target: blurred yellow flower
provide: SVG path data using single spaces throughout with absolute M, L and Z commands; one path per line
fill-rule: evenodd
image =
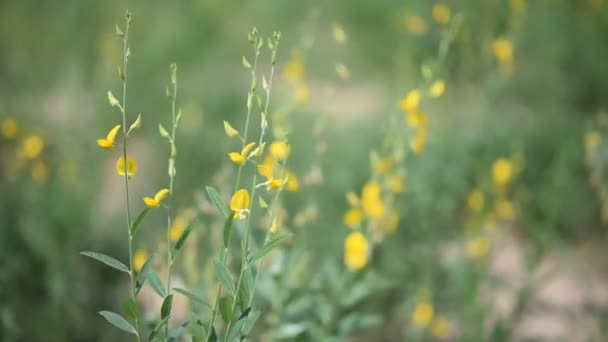
M 34 135 L 35 136 L 30 136 L 25 139 L 23 146 L 23 154 L 26 158 L 30 159 L 34 159 L 38 157 L 42 151 L 44 147 L 44 142 L 41 137 Z
M 137 165 L 135 161 L 129 156 L 127 156 L 125 164 L 125 160 L 123 156 L 121 156 L 117 161 L 116 165 L 116 169 L 118 174 L 124 176 L 125 174 L 125 170 L 128 177 L 131 177 L 135 175 L 137 171 Z
M 515 210 L 513 205 L 511 201 L 504 199 L 498 202 L 496 206 L 496 213 L 498 217 L 499 218 L 505 220 L 511 220 L 514 218 L 515 214 Z
M 400 107 L 402 110 L 407 112 L 417 110 L 420 102 L 421 97 L 421 93 L 418 89 L 414 89 L 410 91 L 406 94 L 406 95 L 400 102 Z
M 362 222 L 363 218 L 363 212 L 358 208 L 351 208 L 344 214 L 343 221 L 344 225 L 345 225 L 350 228 L 353 228 L 357 226 Z
M 492 178 L 494 183 L 496 187 L 501 188 L 505 187 L 511 182 L 513 175 L 513 165 L 511 161 L 505 158 L 500 158 L 493 163 L 492 168 Z
M 435 338 L 443 340 L 448 338 L 451 335 L 453 327 L 449 320 L 441 316 L 437 316 L 432 322 L 430 328 L 431 333 Z
M 345 241 L 344 261 L 347 267 L 352 270 L 355 271 L 359 270 L 366 266 L 368 259 L 368 244 L 367 240 L 364 235 L 360 232 L 351 232 L 347 237 Z
M 513 60 L 513 45 L 511 41 L 506 38 L 502 37 L 496 39 L 493 43 L 492 47 L 495 56 L 498 61 L 503 64 L 511 64 Z
M 412 316 L 412 323 L 417 326 L 423 328 L 427 327 L 432 322 L 434 315 L 434 309 L 432 304 L 426 301 L 418 302 L 415 307 Z
M 370 181 L 365 184 L 362 190 L 361 200 L 363 209 L 366 215 L 374 219 L 380 219 L 384 214 L 385 208 L 380 195 L 380 185 L 374 181 Z
M 484 195 L 481 189 L 477 188 L 473 190 L 472 190 L 468 196 L 467 201 L 468 206 L 471 210 L 475 212 L 479 212 L 483 210 L 484 204 Z
M 509 3 L 510 7 L 513 11 L 520 12 L 525 10 L 527 2 L 527 0 L 509 0 Z
M 407 113 L 407 117 L 408 125 L 413 128 L 418 128 L 426 126 L 428 119 L 427 115 L 425 113 L 418 110 L 413 110 L 408 112 Z
M 411 148 L 414 153 L 418 155 L 421 155 L 424 151 L 425 146 L 427 137 L 426 130 L 424 129 L 418 129 L 411 144 Z
M 262 163 L 258 165 L 258 172 L 263 176 L 268 179 L 273 178 L 274 172 L 274 168 L 275 160 L 270 157 L 266 157 Z
M 438 3 L 433 6 L 432 11 L 432 16 L 433 18 L 438 24 L 445 25 L 449 23 L 451 18 L 451 12 L 450 8 L 446 5 L 442 3 Z
M 396 231 L 397 228 L 399 223 L 399 217 L 397 213 L 394 209 L 388 211 L 386 215 L 383 218 L 381 225 L 382 228 L 385 233 L 390 234 Z
M 48 177 L 48 171 L 47 167 L 45 163 L 39 160 L 37 160 L 32 166 L 31 171 L 31 175 L 33 179 L 36 183 L 41 184 L 45 183 Z
M 434 98 L 438 98 L 442 96 L 445 91 L 445 82 L 442 80 L 435 80 L 431 85 L 429 91 L 431 97 Z
M 480 259 L 486 256 L 489 250 L 489 242 L 486 238 L 480 237 L 476 237 L 478 238 L 473 238 L 468 240 L 466 246 L 466 250 L 469 257 L 473 259 Z
M 275 190 L 279 189 L 286 183 L 286 179 L 275 178 L 271 178 L 267 180 L 267 189 L 270 190 Z
M 287 142 L 283 141 L 275 141 L 270 145 L 269 152 L 272 157 L 276 160 L 283 160 L 287 158 L 289 156 L 290 152 L 290 146 Z
M 143 199 L 146 205 L 150 208 L 154 208 L 159 207 L 160 204 L 162 200 L 166 198 L 169 194 L 169 189 L 165 188 L 159 191 L 155 194 L 153 198 L 149 197 L 146 197 Z
M 180 238 L 182 234 L 189 222 L 187 218 L 183 215 L 178 215 L 173 221 L 170 228 L 170 240 L 175 242 L 176 241 Z
M 249 211 L 250 203 L 250 197 L 249 192 L 245 189 L 240 189 L 234 193 L 230 201 L 230 208 L 234 213 L 234 219 L 244 219 Z
M 120 129 L 121 125 L 117 125 L 111 129 L 107 135 L 106 138 L 99 139 L 97 140 L 97 144 L 101 147 L 105 149 L 111 150 L 113 147 L 115 143 L 115 139 L 118 131 Z
M 300 56 L 296 54 L 287 65 L 283 71 L 283 76 L 286 80 L 291 81 L 301 81 L 303 78 L 304 70 L 304 66 L 302 60 Z
M 253 142 L 252 142 L 244 146 L 240 153 L 238 152 L 232 152 L 228 153 L 228 155 L 232 162 L 233 162 L 238 165 L 242 165 L 246 162 L 249 157 L 251 151 L 255 145 L 257 143 Z
M 3 120 L 1 124 L 1 133 L 3 138 L 7 140 L 11 140 L 15 139 L 18 135 L 18 126 L 17 122 L 14 118 L 10 117 L 8 117 Z
M 234 129 L 230 123 L 226 121 L 223 121 L 224 130 L 227 136 L 231 138 L 239 135 L 239 134 L 238 130 Z
M 389 180 L 389 188 L 395 193 L 400 193 L 406 190 L 406 186 L 407 184 L 405 175 L 393 175 Z
M 415 15 L 408 15 L 405 19 L 405 29 L 410 33 L 416 35 L 423 35 L 428 32 L 428 26 L 426 22 L 422 17 Z
M 389 158 L 380 158 L 373 163 L 373 167 L 375 172 L 381 174 L 387 172 L 391 167 L 393 163 L 391 159 Z
M 287 179 L 286 189 L 291 192 L 296 192 L 300 189 L 300 184 L 298 179 L 296 175 L 291 171 L 285 171 L 285 176 Z
M 598 147 L 601 144 L 602 140 L 600 133 L 597 131 L 590 131 L 585 134 L 584 139 L 584 144 L 587 151 L 591 151 Z
M 142 249 L 138 249 L 135 253 L 133 257 L 133 267 L 136 272 L 140 271 L 147 260 L 149 256 L 148 252 L 146 250 Z

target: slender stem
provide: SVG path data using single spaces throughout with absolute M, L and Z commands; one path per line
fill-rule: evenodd
M 123 163 L 125 187 L 126 207 L 127 228 L 129 256 L 129 269 L 131 297 L 137 308 L 135 276 L 133 266 L 133 238 L 130 233 L 131 217 L 130 210 L 129 187 L 129 179 L 127 157 L 127 131 L 126 108 L 127 75 L 128 57 L 128 37 L 130 25 L 130 14 L 127 12 L 126 26 L 123 41 L 123 81 L 122 104 L 121 109 L 123 125 L 122 124 L 123 136 Z M 139 323 L 137 315 L 134 317 L 137 341 L 140 341 L 139 330 Z

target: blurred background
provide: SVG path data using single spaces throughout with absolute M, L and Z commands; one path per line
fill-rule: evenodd
M 125 9 L 132 11 L 127 109 L 130 123 L 141 112 L 144 125 L 130 140 L 129 148 L 139 167 L 130 183 L 135 213 L 145 207 L 141 199 L 167 185 L 168 146 L 158 133 L 157 124 L 170 125 L 171 103 L 164 93 L 170 82 L 169 63 L 178 64 L 178 105 L 184 114 L 177 133 L 178 158 L 173 205 L 182 227 L 193 221 L 197 226 L 176 269 L 177 282 L 211 302 L 214 298 L 211 258 L 220 250 L 222 225 L 204 193 L 204 185 L 214 185 L 228 200 L 236 172 L 226 154 L 241 147 L 224 135 L 224 119 L 240 130 L 244 125 L 249 72 L 242 67 L 241 56 L 253 57 L 247 34 L 254 25 L 264 37 L 276 30 L 282 33 L 269 113 L 275 136 L 286 134 L 292 147 L 288 163 L 297 180 L 282 196 L 282 229 L 294 234 L 289 244 L 270 256 L 255 299 L 264 311 L 251 340 L 454 341 L 602 341 L 608 338 L 607 176 L 608 148 L 603 137 L 608 127 L 608 43 L 608 11 L 604 0 L 372 1 L 243 1 L 233 0 L 84 2 L 73 0 L 49 2 L 4 0 L 0 4 L 0 337 L 1 341 L 92 341 L 129 340 L 96 313 L 104 309 L 118 310 L 127 296 L 128 278 L 79 255 L 81 250 L 94 250 L 128 261 L 122 178 L 116 175 L 115 164 L 121 149 L 105 152 L 95 142 L 122 119 L 107 102 L 108 89 L 119 95 L 122 86 L 116 69 L 122 62 L 122 42 L 115 34 L 115 24 L 123 25 Z M 382 194 L 392 208 L 393 220 L 369 241 L 374 247 L 363 270 L 354 271 L 345 264 L 345 239 L 356 224 L 348 213 L 365 184 L 387 180 L 396 175 L 399 183 Z M 135 243 L 140 256 L 161 251 L 167 217 L 161 211 L 151 213 Z M 417 89 L 423 94 L 418 108 L 424 112 L 424 132 L 412 117 L 406 94 Z M 161 300 L 145 290 L 140 299 L 146 316 L 154 320 Z M 203 310 L 185 300 L 174 303 L 176 323 L 187 319 L 188 310 Z M 268 73 L 271 59 L 266 49 L 260 58 L 260 72 Z

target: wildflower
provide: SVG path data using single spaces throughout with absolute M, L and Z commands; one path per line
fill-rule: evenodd
M 415 15 L 410 15 L 405 18 L 405 27 L 408 32 L 415 35 L 422 35 L 428 32 L 428 26 L 425 20 L 419 16 Z
M 170 228 L 170 240 L 175 242 L 176 241 L 180 238 L 188 223 L 188 220 L 183 216 L 178 215 L 173 221 Z
M 244 164 L 249 157 L 249 155 L 251 151 L 255 144 L 255 142 L 252 142 L 243 147 L 243 148 L 240 153 L 236 152 L 232 152 L 228 154 L 229 158 L 236 164 L 240 166 Z
M 276 190 L 280 188 L 286 183 L 286 179 L 273 178 L 269 178 L 266 183 L 267 187 L 267 190 Z
M 239 132 L 231 126 L 229 122 L 223 120 L 224 130 L 227 136 L 231 138 L 239 135 Z
M 360 232 L 352 232 L 346 237 L 344 248 L 345 248 L 344 255 L 344 260 L 347 267 L 352 270 L 355 271 L 359 270 L 366 266 L 368 259 L 368 244 L 367 240 L 364 235 Z
M 136 272 L 140 271 L 147 260 L 149 256 L 148 252 L 146 250 L 142 249 L 138 249 L 135 253 L 133 257 L 133 267 Z
M 12 140 L 16 138 L 18 134 L 18 126 L 17 122 L 14 118 L 10 117 L 6 118 L 2 121 L 0 130 L 1 130 L 2 137 L 7 140 Z
M 285 176 L 287 180 L 286 187 L 287 190 L 291 192 L 296 192 L 300 189 L 300 185 L 299 181 L 297 177 L 294 173 L 290 171 L 285 171 Z
M 432 322 L 434 315 L 434 309 L 432 304 L 426 301 L 418 302 L 415 307 L 411 318 L 413 324 L 419 327 L 423 328 L 428 326 Z
M 390 234 L 396 231 L 397 228 L 399 223 L 399 217 L 396 211 L 394 210 L 390 210 L 383 218 L 381 225 L 382 228 L 385 233 Z
M 600 133 L 596 131 L 590 131 L 592 132 L 587 132 L 584 137 L 584 144 L 587 151 L 591 151 L 595 149 L 601 144 L 602 140 Z
M 271 156 L 276 160 L 283 160 L 287 158 L 289 156 L 290 152 L 290 146 L 287 142 L 283 141 L 274 141 L 270 146 L 269 151 Z
M 125 160 L 123 156 L 121 156 L 117 161 L 116 165 L 116 169 L 118 174 L 124 176 L 126 172 L 127 177 L 131 177 L 134 176 L 137 170 L 137 165 L 135 161 L 129 156 L 127 156 L 125 164 Z
M 506 38 L 502 37 L 496 39 L 493 43 L 493 51 L 496 58 L 499 62 L 506 65 L 510 65 L 513 60 L 513 45 L 511 41 Z
M 150 208 L 154 208 L 159 207 L 160 204 L 162 200 L 166 198 L 169 194 L 169 189 L 165 188 L 159 191 L 155 194 L 153 198 L 149 197 L 146 197 L 143 199 L 146 205 Z
M 437 80 L 432 83 L 430 88 L 429 91 L 431 97 L 434 98 L 438 98 L 442 96 L 445 90 L 445 82 L 442 80 Z
M 496 213 L 498 217 L 499 218 L 505 220 L 510 220 L 514 218 L 515 214 L 514 215 L 515 210 L 513 205 L 511 201 L 504 199 L 500 201 L 499 201 L 496 206 Z
M 39 160 L 32 165 L 31 171 L 31 175 L 33 179 L 36 183 L 41 184 L 45 183 L 48 177 L 48 171 L 47 167 L 45 163 Z
M 424 113 L 420 111 L 416 110 L 413 110 L 408 112 L 407 117 L 408 125 L 413 128 L 418 128 L 426 126 L 428 119 L 427 115 Z
M 468 196 L 467 199 L 467 203 L 469 208 L 474 212 L 479 212 L 483 209 L 484 205 L 484 197 L 483 193 L 481 189 L 475 188 L 477 189 L 472 190 Z
M 272 178 L 274 174 L 274 166 L 275 162 L 272 158 L 268 157 L 267 156 L 262 163 L 258 165 L 258 172 L 263 176 L 268 179 Z
M 30 136 L 25 139 L 23 146 L 23 153 L 26 158 L 31 159 L 35 159 L 39 156 L 42 151 L 44 147 L 44 142 L 41 137 L 34 135 L 35 136 Z
M 492 170 L 492 176 L 494 184 L 499 188 L 503 188 L 510 183 L 513 175 L 513 167 L 512 162 L 504 158 L 500 158 L 493 163 Z
M 418 155 L 422 154 L 424 151 L 426 141 L 427 137 L 426 130 L 424 129 L 418 129 L 411 144 L 411 148 L 414 153 Z
M 434 5 L 432 9 L 432 16 L 435 21 L 439 24 L 444 25 L 448 24 L 451 18 L 451 12 L 450 8 L 446 5 L 441 3 Z
M 418 89 L 414 89 L 409 92 L 406 95 L 401 101 L 400 104 L 401 109 L 407 112 L 415 110 L 417 110 L 420 102 L 421 94 L 419 90 Z
M 480 237 L 476 237 L 478 238 L 468 239 L 466 246 L 466 250 L 469 257 L 473 259 L 480 259 L 487 255 L 489 248 L 489 242 L 486 238 Z
M 387 172 L 391 167 L 393 163 L 391 159 L 389 158 L 380 158 L 373 163 L 373 168 L 375 172 L 381 174 Z
M 344 225 L 348 227 L 353 228 L 360 224 L 362 222 L 363 218 L 363 212 L 358 208 L 351 208 L 344 214 L 343 221 Z
M 374 219 L 380 219 L 384 214 L 385 210 L 384 205 L 381 199 L 380 194 L 380 187 L 378 183 L 374 181 L 369 181 L 363 188 L 361 198 L 362 203 L 362 207 L 365 213 L 369 216 Z
M 447 339 L 451 335 L 452 331 L 452 325 L 449 320 L 441 316 L 437 316 L 432 322 L 430 328 L 431 333 L 435 338 L 440 339 Z
M 115 143 L 115 139 L 118 132 L 121 126 L 122 125 L 116 125 L 110 130 L 105 139 L 104 138 L 100 139 L 97 140 L 97 144 L 102 148 L 109 150 L 111 150 L 113 147 Z
M 291 81 L 299 81 L 303 79 L 304 70 L 304 66 L 301 57 L 298 55 L 294 55 L 294 56 L 285 68 L 283 72 L 283 76 L 286 80 Z
M 244 219 L 249 211 L 250 203 L 250 197 L 249 192 L 245 189 L 241 189 L 236 191 L 232 197 L 230 201 L 230 208 L 234 213 L 234 219 Z
M 403 175 L 393 175 L 389 180 L 389 189 L 395 193 L 400 193 L 404 191 L 405 191 L 407 183 L 406 182 L 406 177 Z

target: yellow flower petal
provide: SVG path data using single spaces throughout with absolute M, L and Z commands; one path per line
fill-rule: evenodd
M 432 98 L 438 98 L 443 95 L 443 94 L 445 90 L 445 82 L 442 80 L 437 80 L 432 83 L 432 84 L 429 91 Z
M 126 169 L 125 166 L 125 161 L 123 156 L 121 156 L 117 161 L 116 165 L 116 169 L 118 174 L 124 176 L 126 172 L 128 177 L 131 177 L 135 175 L 137 170 L 137 165 L 135 161 L 129 156 L 127 156 L 126 163 Z
M 368 242 L 364 235 L 360 232 L 353 232 L 349 234 L 345 241 L 344 250 L 344 261 L 347 267 L 352 270 L 355 271 L 359 270 L 366 266 L 368 262 L 369 252 Z
M 451 18 L 451 11 L 449 7 L 447 5 L 439 3 L 439 4 L 434 5 L 432 9 L 432 16 L 433 18 L 438 24 L 445 25 L 449 23 Z
M 169 194 L 169 189 L 165 188 L 163 188 L 155 194 L 154 199 L 159 202 L 166 198 Z
M 135 253 L 133 259 L 133 267 L 136 272 L 139 272 L 147 260 L 149 255 L 147 251 L 142 249 L 138 249 Z
M 151 208 L 155 208 L 159 206 L 160 204 L 160 202 L 153 198 L 147 197 L 146 196 L 143 200 L 148 207 Z
M 0 129 L 3 137 L 7 140 L 11 140 L 15 139 L 18 135 L 19 129 L 18 131 L 18 126 L 17 122 L 14 118 L 10 117 L 4 119 L 1 124 L 1 129 Z
M 242 218 L 244 217 L 243 213 L 249 210 L 250 202 L 250 197 L 249 192 L 245 189 L 240 189 L 234 193 L 230 201 L 230 209 L 235 212 L 235 218 Z
M 44 148 L 44 142 L 41 137 L 33 135 L 35 136 L 30 136 L 25 139 L 23 146 L 23 154 L 26 158 L 31 159 L 36 159 L 40 154 Z
M 513 176 L 513 163 L 509 160 L 505 158 L 500 158 L 493 163 L 492 168 L 492 176 L 495 186 L 499 188 L 503 188 L 508 185 L 511 181 Z
M 240 153 L 234 152 L 232 152 L 228 154 L 228 155 L 232 162 L 233 162 L 238 165 L 242 165 L 245 163 L 245 159 Z
M 285 159 L 289 156 L 290 152 L 290 147 L 288 143 L 284 141 L 274 141 L 270 146 L 269 150 L 270 154 L 273 158 L 277 160 L 281 160 Z
M 343 223 L 348 227 L 353 228 L 360 224 L 362 222 L 363 218 L 363 212 L 358 208 L 350 208 L 345 214 L 343 218 Z
M 412 323 L 419 327 L 426 327 L 432 322 L 434 314 L 434 309 L 432 304 L 428 302 L 419 302 L 415 307 L 414 311 L 412 315 Z
M 119 124 L 112 128 L 107 135 L 106 139 L 111 142 L 114 143 L 116 135 L 121 127 L 121 125 Z
M 407 111 L 405 112 L 410 111 L 417 110 L 420 102 L 421 94 L 419 90 L 418 89 L 414 89 L 412 90 L 406 94 L 405 98 L 400 102 L 400 106 L 402 110 Z
M 227 136 L 232 138 L 233 137 L 238 136 L 239 134 L 238 130 L 234 129 L 229 122 L 223 120 L 224 130 Z
M 249 154 L 256 143 L 255 142 L 251 142 L 244 147 L 241 152 L 241 156 L 245 159 L 247 159 L 249 156 Z

